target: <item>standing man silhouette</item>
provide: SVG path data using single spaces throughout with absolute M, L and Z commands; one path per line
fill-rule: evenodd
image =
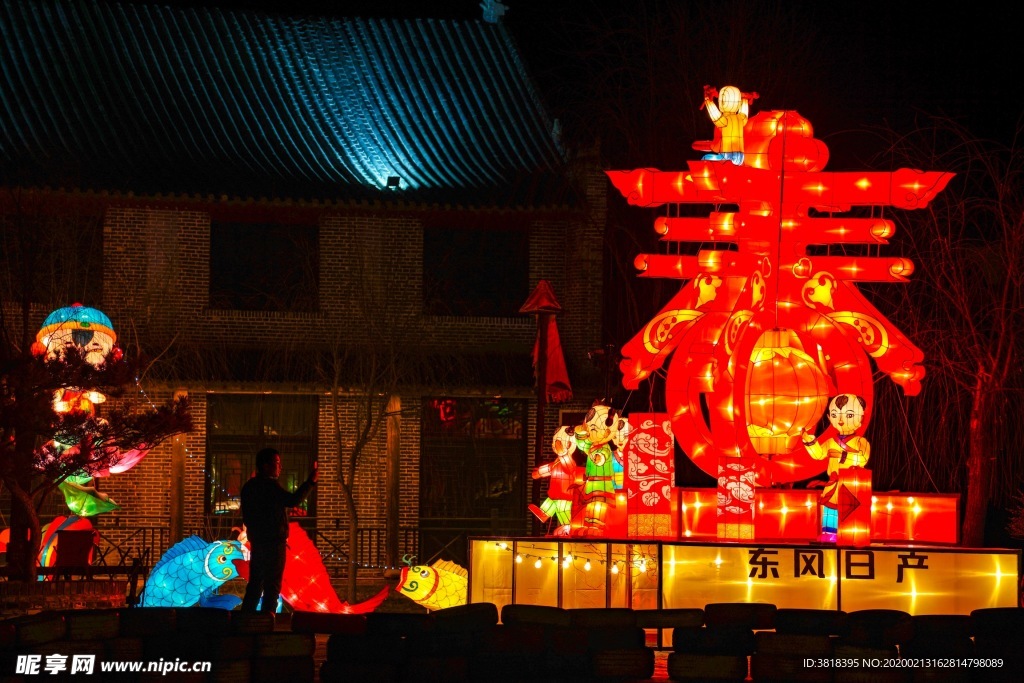
M 281 460 L 279 452 L 272 448 L 265 448 L 256 453 L 256 474 L 243 487 L 240 495 L 243 521 L 250 546 L 250 567 L 248 584 L 241 607 L 242 611 L 255 612 L 262 596 L 261 611 L 276 612 L 285 564 L 288 533 L 288 520 L 287 509 L 296 506 L 304 500 L 318 480 L 318 463 L 314 460 L 310 477 L 292 493 L 287 492 L 277 481 L 281 471 Z

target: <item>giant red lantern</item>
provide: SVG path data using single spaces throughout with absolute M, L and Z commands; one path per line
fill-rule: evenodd
M 669 246 L 665 254 L 640 254 L 635 260 L 641 276 L 682 280 L 683 286 L 655 318 L 623 347 L 623 384 L 631 390 L 667 364 L 666 403 L 677 440 L 690 458 L 708 474 L 718 476 L 720 457 L 756 458 L 759 485 L 800 481 L 820 473 L 823 465 L 812 460 L 798 442 L 801 426 L 812 432 L 830 394 L 847 393 L 865 397 L 869 407 L 863 423 L 870 421 L 873 369 L 869 358 L 910 396 L 920 391 L 923 354 L 859 292 L 856 282 L 904 282 L 914 268 L 908 259 L 882 256 L 862 246 L 854 257 L 831 245 L 885 245 L 895 229 L 891 220 L 844 215 L 856 206 L 921 209 L 946 186 L 953 174 L 902 169 L 892 172 L 822 172 L 828 159 L 828 147 L 814 137 L 810 122 L 794 111 L 770 111 L 749 118 L 744 128 L 743 162 L 713 160 L 689 161 L 685 171 L 634 170 L 608 172 L 609 178 L 630 204 L 646 207 L 677 204 L 707 204 L 716 207 L 707 218 L 680 217 L 677 210 L 655 220 L 655 229 Z M 679 243 L 700 243 L 696 255 L 686 255 Z M 711 143 L 694 143 L 697 149 L 711 149 Z

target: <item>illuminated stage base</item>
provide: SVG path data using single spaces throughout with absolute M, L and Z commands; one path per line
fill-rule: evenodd
M 1021 550 L 967 549 L 929 545 L 874 545 L 862 548 L 843 548 L 805 544 L 732 543 L 553 539 L 531 538 L 471 539 L 469 602 L 492 602 L 500 608 L 509 603 L 582 608 L 628 607 L 638 609 L 702 608 L 712 602 L 762 602 L 785 608 L 837 609 L 849 612 L 866 609 L 897 609 L 913 614 L 967 614 L 979 608 L 1015 607 L 1020 604 Z

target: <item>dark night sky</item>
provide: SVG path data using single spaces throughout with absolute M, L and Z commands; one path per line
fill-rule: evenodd
M 573 54 L 586 25 L 621 26 L 628 23 L 661 22 L 681 7 L 718 18 L 748 14 L 755 8 L 787 16 L 797 22 L 812 58 L 800 74 L 808 83 L 789 83 L 772 94 L 762 83 L 734 83 L 746 90 L 759 90 L 761 108 L 796 109 L 813 121 L 817 135 L 833 145 L 837 135 L 849 135 L 848 145 L 861 146 L 856 131 L 889 123 L 897 127 L 909 125 L 915 115 L 946 114 L 966 124 L 977 134 L 1009 141 L 1024 109 L 1024 90 L 1014 77 L 1021 63 L 1019 29 L 1024 18 L 1024 9 L 987 3 L 957 3 L 952 7 L 918 1 L 766 2 L 759 0 L 619 0 L 615 2 L 602 0 L 504 0 L 509 9 L 506 20 L 527 59 L 528 67 L 542 85 L 550 111 L 571 123 L 572 116 L 560 110 L 560 98 L 577 78 L 593 78 L 593 57 Z M 479 0 L 408 1 L 340 0 L 167 0 L 151 4 L 197 5 L 323 16 L 480 18 Z M 687 67 L 695 82 L 723 86 L 734 74 L 717 73 L 719 64 L 693 64 Z M 732 48 L 738 53 L 758 54 L 762 36 L 750 35 Z M 690 87 L 680 102 L 692 100 L 694 110 L 700 104 L 701 90 Z M 682 42 L 702 40 L 699 30 L 675 37 Z M 669 92 L 676 84 L 668 76 L 654 86 Z M 787 59 L 770 58 L 782 68 Z M 608 45 L 607 54 L 616 54 L 616 45 Z M 755 67 L 737 73 L 757 73 Z

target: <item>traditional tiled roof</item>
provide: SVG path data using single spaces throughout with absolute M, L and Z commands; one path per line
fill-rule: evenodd
M 342 19 L 281 16 L 203 8 L 177 8 L 107 3 L 96 0 L 0 0 L 0 152 L 5 182 L 140 192 L 228 193 L 249 196 L 311 198 L 369 198 L 401 193 L 405 199 L 450 201 L 474 193 L 487 202 L 550 203 L 562 200 L 556 179 L 563 160 L 554 131 L 505 26 L 479 21 Z M 390 176 L 401 178 L 398 191 L 385 189 Z

